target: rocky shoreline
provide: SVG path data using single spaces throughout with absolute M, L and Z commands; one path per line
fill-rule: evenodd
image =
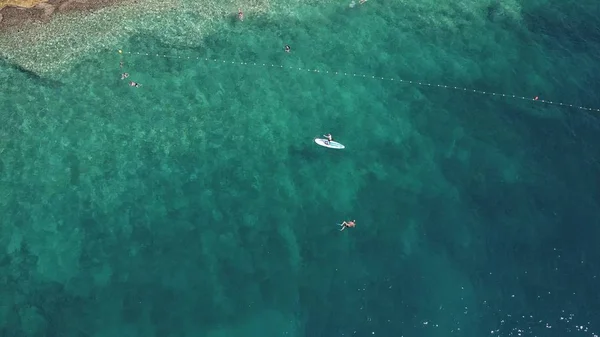
M 125 2 L 118 0 L 48 0 L 42 1 L 31 7 L 21 7 L 10 4 L 4 7 L 0 8 L 0 31 L 13 27 L 18 28 L 34 22 L 46 22 L 50 19 L 52 15 L 58 12 L 79 11 L 87 11 L 102 8 L 120 2 Z

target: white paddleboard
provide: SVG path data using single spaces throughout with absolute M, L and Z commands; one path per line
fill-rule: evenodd
M 327 139 L 317 138 L 314 139 L 314 140 L 316 144 L 320 145 L 321 146 L 333 149 L 343 149 L 346 147 L 340 143 L 334 141 L 328 142 L 327 143 Z

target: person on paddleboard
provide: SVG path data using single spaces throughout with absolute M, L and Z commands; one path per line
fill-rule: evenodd
M 330 134 L 325 135 L 324 136 L 326 139 L 325 144 L 329 145 L 331 141 L 333 141 L 332 135 Z
M 340 224 L 340 231 L 342 231 L 346 228 L 354 228 L 356 224 L 355 223 L 356 220 L 351 220 L 353 221 L 345 221 Z

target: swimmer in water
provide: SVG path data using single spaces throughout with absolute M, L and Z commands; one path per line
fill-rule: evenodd
M 129 74 L 127 73 L 123 73 L 121 77 L 122 80 L 129 77 Z
M 341 224 L 340 225 L 340 231 L 342 231 L 346 228 L 354 228 L 355 226 L 355 221 L 357 220 L 353 220 L 351 221 L 345 221 Z
M 140 84 L 136 82 L 132 81 L 130 81 L 129 84 L 131 87 L 140 87 Z
M 285 45 L 284 50 L 289 53 L 291 51 L 291 47 L 289 45 Z
M 241 21 L 245 20 L 244 19 L 244 15 L 241 9 L 238 9 L 238 19 Z
M 324 136 L 326 139 L 325 143 L 326 143 L 328 146 L 330 142 L 333 141 L 332 135 L 330 134 L 326 134 L 328 135 L 324 135 Z

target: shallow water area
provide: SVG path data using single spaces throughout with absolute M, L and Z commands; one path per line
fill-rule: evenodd
M 584 35 L 598 24 L 587 17 L 595 3 L 447 2 L 390 2 L 370 0 L 364 4 L 251 2 L 245 8 L 245 22 L 235 20 L 237 5 L 208 5 L 203 9 L 190 2 L 147 3 L 137 13 L 125 5 L 79 17 L 63 15 L 45 27 L 68 22 L 70 28 L 93 22 L 102 30 L 90 35 L 49 36 L 41 45 L 1 53 L 7 59 L 0 66 L 0 210 L 4 216 L 0 230 L 0 298 L 0 334 L 11 336 L 395 336 L 591 336 L 598 334 L 598 252 L 596 244 L 598 161 L 597 112 L 542 102 L 532 97 L 599 109 L 597 74 L 600 66 L 593 56 L 600 44 Z M 566 8 L 588 24 L 550 31 Z M 346 149 L 333 150 L 315 145 L 314 138 L 330 132 Z M 69 43 L 78 44 L 60 59 L 43 60 Z M 340 232 L 337 223 L 356 218 L 357 226 Z M 0 37 L 10 45 L 31 33 Z

